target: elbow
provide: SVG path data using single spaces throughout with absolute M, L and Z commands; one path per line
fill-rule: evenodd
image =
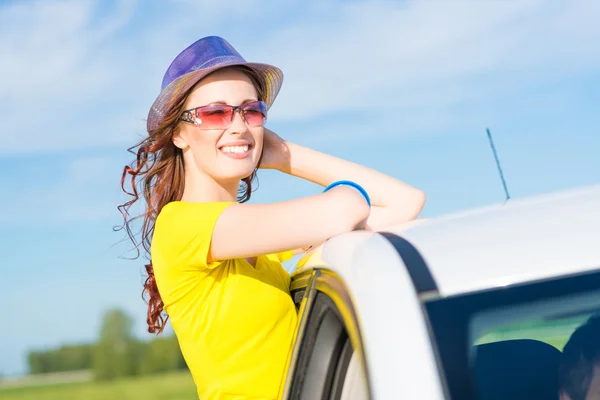
M 401 222 L 411 221 L 417 219 L 421 213 L 425 205 L 426 201 L 426 196 L 424 192 L 418 189 L 413 189 L 409 195 L 407 200 L 402 207 L 401 216 Z
M 411 219 L 415 219 L 419 216 L 423 209 L 425 205 L 426 201 L 426 196 L 424 192 L 418 189 L 415 189 L 415 192 L 413 201 L 414 213 L 414 217 Z

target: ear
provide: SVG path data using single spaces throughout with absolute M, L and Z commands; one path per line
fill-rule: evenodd
M 172 141 L 176 147 L 180 148 L 180 149 L 184 150 L 189 146 L 187 142 L 181 133 L 181 130 L 177 129 L 174 133 L 172 137 Z

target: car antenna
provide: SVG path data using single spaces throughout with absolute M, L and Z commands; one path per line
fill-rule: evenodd
M 490 128 L 486 128 L 487 135 L 493 152 L 499 173 L 504 189 L 506 197 L 505 204 L 510 198 L 510 197 L 505 179 L 503 173 L 497 153 L 493 142 L 492 136 L 489 129 Z

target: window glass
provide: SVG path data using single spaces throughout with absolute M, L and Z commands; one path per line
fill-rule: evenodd
M 502 325 L 479 337 L 474 342 L 475 345 L 518 339 L 530 339 L 542 341 L 551 345 L 562 351 L 564 346 L 576 328 L 585 323 L 592 314 L 584 313 L 583 315 L 562 317 L 558 318 L 544 318 L 537 316 L 532 316 L 529 320 L 512 324 Z
M 577 397 L 562 397 L 566 399 L 579 400 L 573 388 L 588 389 L 594 378 L 594 364 L 598 365 L 598 387 L 600 391 L 600 271 L 582 275 L 454 297 L 429 301 L 426 306 L 447 386 L 452 398 L 469 399 L 550 399 L 557 400 L 560 392 L 571 391 Z
M 368 400 L 369 396 L 368 392 L 367 385 L 361 360 L 354 352 L 349 361 L 345 375 L 345 380 L 340 395 L 340 400 Z
M 348 333 L 343 320 L 334 302 L 326 294 L 318 292 L 315 298 L 306 326 L 291 383 L 290 398 L 306 400 L 323 399 L 333 399 L 358 400 L 369 399 L 365 395 L 367 391 L 360 358 L 355 356 Z

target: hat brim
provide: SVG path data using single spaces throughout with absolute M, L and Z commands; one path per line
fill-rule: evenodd
M 164 88 L 154 102 L 150 109 L 147 121 L 147 129 L 149 132 L 157 128 L 166 114 L 167 114 L 173 105 L 180 101 L 187 91 L 202 79 L 213 72 L 225 68 L 235 66 L 244 66 L 254 71 L 261 83 L 264 89 L 265 96 L 264 100 L 268 108 L 271 107 L 281 88 L 283 81 L 283 72 L 278 68 L 268 64 L 239 61 L 230 61 L 199 70 L 188 73 L 176 79 Z

